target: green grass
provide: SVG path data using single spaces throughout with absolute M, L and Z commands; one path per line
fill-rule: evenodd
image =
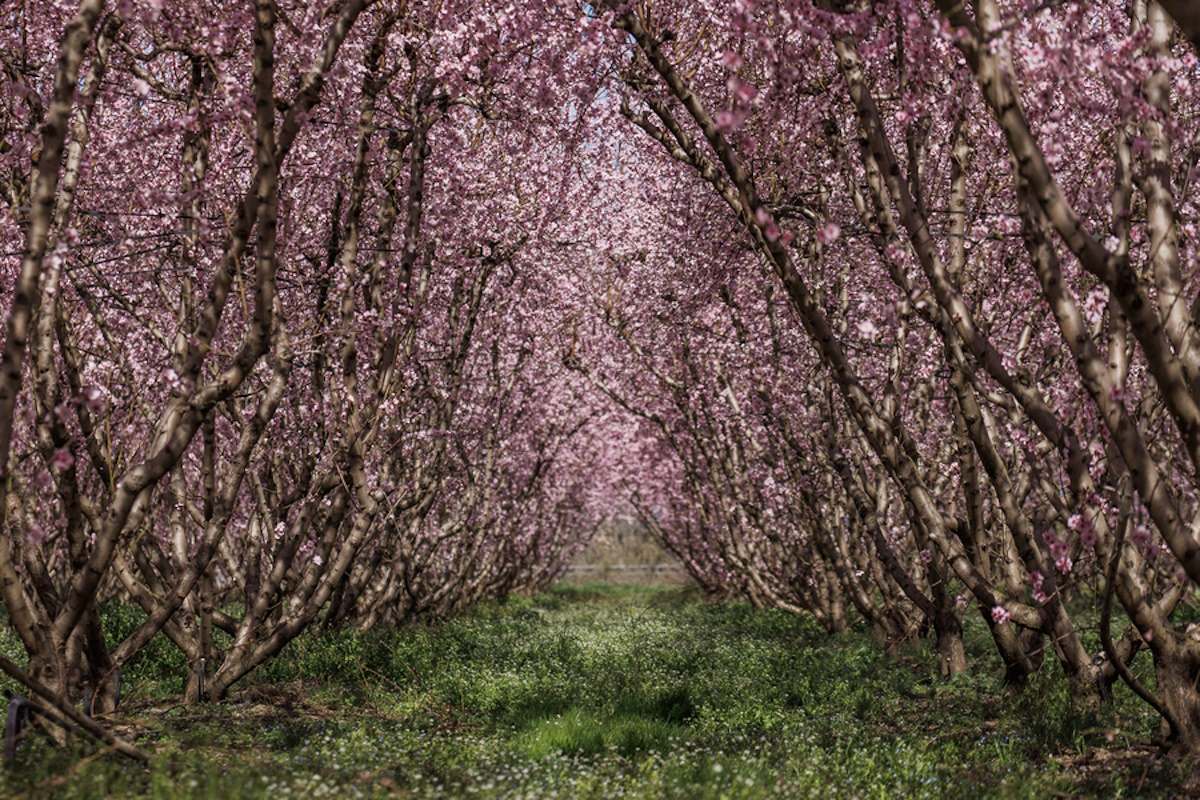
M 563 584 L 541 597 L 485 606 L 446 624 L 364 634 L 304 635 L 223 704 L 185 708 L 169 695 L 179 690 L 183 666 L 168 647 L 154 648 L 126 670 L 135 701 L 109 724 L 156 754 L 149 770 L 107 754 L 88 762 L 90 744 L 62 750 L 35 736 L 22 743 L 17 761 L 0 773 L 0 792 L 54 798 L 120 796 L 179 798 L 487 796 L 496 797 L 764 798 L 769 797 L 1031 797 L 1062 793 L 1107 796 L 1167 796 L 1177 784 L 1176 768 L 1143 746 L 1156 724 L 1154 716 L 1119 686 L 1111 706 L 1089 714 L 1074 709 L 1067 686 L 1050 662 L 1021 696 L 1006 694 L 982 624 L 967 620 L 972 673 L 943 681 L 931 650 L 920 645 L 887 658 L 864 632 L 831 639 L 811 620 L 734 604 L 705 604 L 691 593 L 655 587 Z M 114 608 L 105 624 L 136 625 L 127 609 Z

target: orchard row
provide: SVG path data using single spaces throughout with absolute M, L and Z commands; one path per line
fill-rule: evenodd
M 69 695 L 85 680 L 96 711 L 112 707 L 119 667 L 161 631 L 188 657 L 188 699 L 217 698 L 310 625 L 375 627 L 549 584 L 596 529 L 618 518 L 641 520 L 707 590 L 814 616 L 833 633 L 861 616 L 885 648 L 930 631 L 950 673 L 967 669 L 960 631 L 965 613 L 983 614 L 1014 684 L 1054 661 L 1089 704 L 1124 679 L 1163 715 L 1168 734 L 1185 750 L 1200 750 L 1200 628 L 1180 621 L 1200 580 L 1200 343 L 1196 283 L 1200 111 L 1194 3 L 852 2 L 798 0 L 619 3 L 405 1 L 83 2 L 68 15 L 46 0 L 0 12 L 0 180 L 8 330 L 0 376 L 0 464 L 6 464 L 0 595 L 38 678 Z M 138 603 L 148 620 L 123 642 L 104 641 L 98 608 L 117 595 Z M 1090 649 L 1076 614 L 1085 600 L 1100 607 L 1100 650 Z M 1139 685 L 1127 665 L 1143 649 L 1155 663 L 1157 686 Z

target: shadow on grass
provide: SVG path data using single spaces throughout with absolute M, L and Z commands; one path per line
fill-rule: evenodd
M 651 750 L 661 751 L 667 748 L 673 735 L 678 735 L 680 727 L 669 723 L 636 715 L 595 715 L 579 709 L 571 709 L 562 714 L 543 718 L 520 734 L 517 739 L 517 747 L 533 760 L 556 755 L 577 756 L 596 756 L 612 751 L 627 758 Z

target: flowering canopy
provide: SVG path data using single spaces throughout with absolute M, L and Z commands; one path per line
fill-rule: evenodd
M 370 626 L 546 585 L 606 519 L 638 518 L 708 590 L 814 615 L 833 632 L 858 613 L 888 646 L 931 627 L 950 672 L 965 669 L 960 620 L 972 604 L 989 625 L 1012 680 L 1021 681 L 1051 652 L 1084 696 L 1121 676 L 1138 650 L 1149 649 L 1158 670 L 1158 695 L 1139 686 L 1185 748 L 1200 748 L 1200 637 L 1173 617 L 1200 581 L 1200 334 L 1196 322 L 1197 33 L 1190 3 L 840 2 L 731 0 L 579 3 L 519 0 L 486 10 L 460 2 L 83 0 L 76 9 L 30 0 L 0 12 L 0 171 L 7 335 L 0 375 L 0 458 L 6 480 L 0 594 L 37 674 L 66 692 L 83 672 L 102 685 L 159 630 L 189 656 L 191 697 L 219 696 L 310 624 Z M 114 594 L 140 604 L 148 620 L 123 643 L 103 641 L 96 609 Z M 1104 657 L 1087 650 L 1068 605 L 1083 594 L 1099 600 Z M 1108 629 L 1114 599 L 1134 623 L 1116 642 Z

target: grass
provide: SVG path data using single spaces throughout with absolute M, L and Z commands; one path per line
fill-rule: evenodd
M 167 648 L 152 649 L 126 672 L 135 699 L 108 724 L 156 754 L 149 770 L 80 744 L 63 750 L 34 735 L 22 742 L 16 761 L 0 772 L 0 794 L 61 798 L 124 796 L 177 798 L 398 797 L 764 798 L 769 797 L 1022 797 L 1054 795 L 1171 796 L 1186 776 L 1145 745 L 1157 720 L 1120 686 L 1111 706 L 1091 715 L 1073 709 L 1065 681 L 1049 665 L 1020 696 L 1006 695 L 983 626 L 967 620 L 973 673 L 943 681 L 931 650 L 920 646 L 885 658 L 865 633 L 830 639 L 812 620 L 737 604 L 705 604 L 689 593 L 659 587 L 564 584 L 540 597 L 481 607 L 459 620 L 368 635 L 349 633 L 302 637 L 223 704 L 184 708 L 170 696 L 180 685 L 182 666 Z M 105 624 L 137 624 L 117 608 Z

